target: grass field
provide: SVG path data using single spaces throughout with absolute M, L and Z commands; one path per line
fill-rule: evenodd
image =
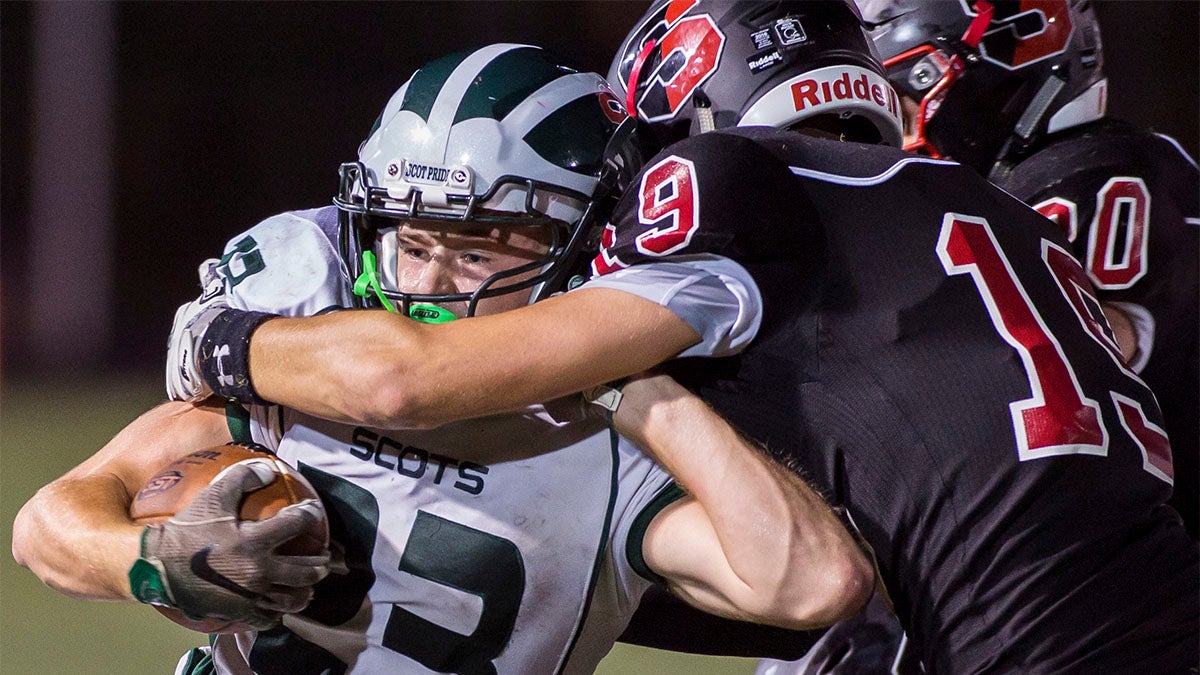
M 126 423 L 162 399 L 161 386 L 156 373 L 130 381 L 38 382 L 6 380 L 0 394 L 0 532 L 3 548 L 0 552 L 0 672 L 9 675 L 68 673 L 119 673 L 130 675 L 170 673 L 178 656 L 206 639 L 165 620 L 149 607 L 134 604 L 86 602 L 70 599 L 44 587 L 36 577 L 13 562 L 10 552 L 13 519 L 23 503 L 42 485 L 54 479 L 94 451 Z M 618 645 L 601 664 L 598 673 L 651 675 L 683 673 L 690 675 L 744 674 L 754 672 L 753 660 L 689 656 Z

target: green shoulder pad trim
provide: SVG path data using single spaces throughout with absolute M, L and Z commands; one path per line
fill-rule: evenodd
M 686 495 L 682 488 L 672 481 L 662 489 L 636 517 L 630 529 L 626 542 L 626 556 L 633 570 L 646 579 L 665 587 L 667 581 L 651 569 L 645 560 L 643 552 L 643 542 L 646 531 L 654 518 L 668 505 L 680 499 Z

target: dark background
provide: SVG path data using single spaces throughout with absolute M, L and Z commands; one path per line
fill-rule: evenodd
M 203 258 L 219 255 L 227 238 L 279 211 L 330 204 L 339 163 L 350 160 L 383 105 L 414 68 L 445 53 L 502 41 L 538 43 L 574 60 L 580 67 L 606 73 L 612 54 L 647 2 L 507 2 L 283 3 L 134 3 L 113 5 L 115 93 L 112 119 L 111 253 L 92 262 L 34 247 L 29 168 L 38 121 L 31 108 L 37 4 L 0 1 L 0 180 L 0 336 L 5 374 L 160 369 L 174 307 L 198 294 L 195 267 Z M 1174 136 L 1194 158 L 1199 147 L 1198 2 L 1095 2 L 1103 31 L 1106 70 L 1110 79 L 1109 113 Z M 89 284 L 89 274 L 107 273 L 112 283 L 98 301 L 108 308 L 102 347 L 86 360 L 45 356 L 46 332 L 33 334 L 25 328 L 42 313 L 56 311 L 55 302 L 29 300 L 48 265 L 71 271 L 72 284 L 55 293 L 73 293 Z M 88 228 L 95 224 L 66 216 L 62 222 L 36 223 L 36 228 Z M 50 335 L 68 343 L 88 336 Z

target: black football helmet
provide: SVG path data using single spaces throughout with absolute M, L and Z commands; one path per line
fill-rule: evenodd
M 897 91 L 920 104 L 911 132 L 916 137 L 905 149 L 950 157 L 987 175 L 1015 162 L 1044 135 L 1101 118 L 1105 112 L 1107 86 L 1103 71 L 1099 28 L 1089 0 L 860 0 L 860 8 Z
M 720 0 L 662 0 L 655 2 L 624 41 L 609 72 L 609 82 L 626 107 L 650 128 L 657 142 L 664 144 L 711 129 L 738 126 L 808 127 L 828 130 L 852 140 L 902 145 L 902 120 L 898 97 L 887 82 L 884 71 L 854 4 L 843 0 L 778 0 L 767 2 Z

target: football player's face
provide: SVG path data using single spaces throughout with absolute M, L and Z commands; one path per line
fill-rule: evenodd
M 502 229 L 486 227 L 478 229 L 454 231 L 427 228 L 408 223 L 398 226 L 396 233 L 397 241 L 395 279 L 399 292 L 422 294 L 453 294 L 474 292 L 482 282 L 495 273 L 521 266 L 540 259 L 547 251 L 547 236 L 543 227 L 508 228 Z M 493 314 L 527 305 L 532 288 L 480 300 L 475 315 Z M 444 307 L 460 317 L 467 315 L 467 302 L 444 303 Z M 537 269 L 524 274 L 501 280 L 497 287 L 510 285 L 533 276 Z

